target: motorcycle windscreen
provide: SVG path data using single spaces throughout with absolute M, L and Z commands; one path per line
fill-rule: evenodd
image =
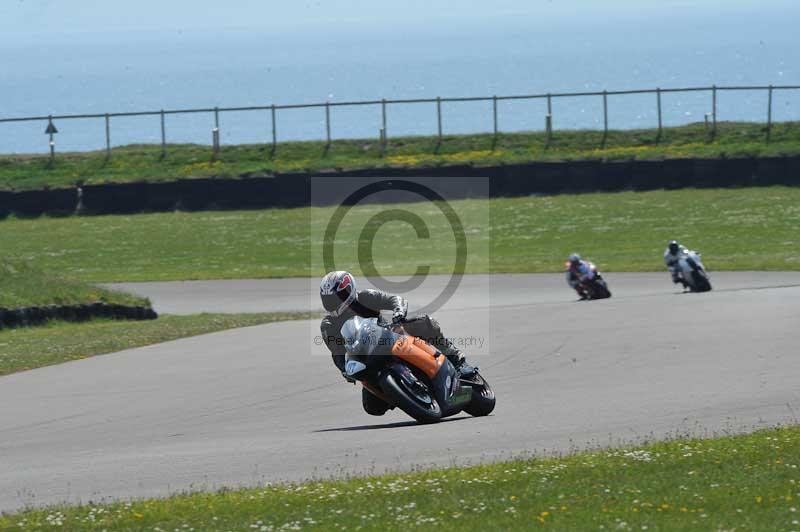
M 356 357 L 366 357 L 374 355 L 389 355 L 398 335 L 379 325 L 377 318 L 366 318 L 355 316 L 346 321 L 340 331 L 344 340 L 347 354 Z

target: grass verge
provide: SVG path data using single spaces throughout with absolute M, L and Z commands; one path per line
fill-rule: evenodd
M 469 250 L 466 268 L 468 273 L 550 272 L 562 269 L 565 258 L 572 251 L 582 252 L 605 271 L 662 271 L 666 241 L 674 237 L 703 252 L 708 267 L 713 270 L 800 270 L 800 188 L 782 187 L 730 189 L 693 189 L 451 201 L 451 205 L 465 225 Z M 59 271 L 71 277 L 89 281 L 167 280 L 315 276 L 324 273 L 311 265 L 311 250 L 320 255 L 323 229 L 334 212 L 334 208 L 303 208 L 253 211 L 183 212 L 112 216 L 0 220 L 0 249 L 10 258 L 29 261 L 48 271 Z M 431 238 L 421 240 L 407 223 L 388 223 L 378 230 L 373 251 L 377 270 L 384 275 L 413 273 L 419 265 L 428 264 L 433 273 L 451 273 L 456 246 L 448 220 L 429 204 L 403 204 L 403 208 L 419 214 L 429 226 Z M 337 234 L 335 253 L 338 267 L 359 273 L 355 244 L 368 219 L 387 207 L 368 205 L 352 208 Z
M 288 530 L 403 530 L 414 528 L 445 530 L 735 530 L 800 530 L 800 473 L 800 428 L 791 427 L 705 440 L 675 440 L 638 448 L 582 453 L 560 459 L 524 460 L 474 467 L 445 469 L 334 482 L 320 482 L 211 493 L 201 493 L 123 503 L 50 508 L 0 516 L 0 528 L 24 530 L 55 527 L 72 530 L 147 531 L 185 530 L 204 531 L 245 530 L 267 531 Z
M 90 285 L 84 282 L 65 279 L 49 273 L 44 273 L 22 262 L 14 261 L 7 261 L 0 259 L 0 307 L 13 308 L 48 305 L 69 305 L 100 302 L 133 306 L 151 306 L 148 300 L 125 292 L 109 290 Z
M 40 327 L 5 330 L 0 331 L 0 375 L 119 351 L 222 330 L 274 322 L 318 317 L 318 314 L 302 313 L 260 313 L 256 314 L 202 314 L 186 316 L 163 315 L 158 320 L 142 321 L 118 321 L 100 320 L 83 323 L 52 322 Z
M 656 129 L 613 130 L 604 138 L 602 131 L 557 131 L 549 144 L 544 133 L 533 132 L 500 134 L 448 135 L 439 140 L 433 135 L 389 139 L 385 154 L 376 139 L 344 140 L 335 141 L 328 147 L 325 142 L 281 142 L 274 152 L 265 145 L 224 146 L 218 157 L 213 158 L 211 147 L 185 144 L 168 146 L 168 156 L 162 160 L 160 145 L 134 145 L 115 148 L 109 161 L 104 151 L 58 154 L 56 163 L 51 167 L 47 155 L 0 155 L 0 189 L 31 189 L 69 187 L 79 182 L 90 183 L 170 180 L 197 177 L 230 177 L 340 168 L 348 170 L 365 168 L 429 166 L 443 164 L 462 164 L 491 165 L 553 160 L 620 159 L 648 159 L 725 156 L 730 157 L 800 154 L 800 122 L 775 123 L 767 143 L 764 124 L 732 122 L 720 122 L 716 136 L 712 137 L 702 123 L 664 129 L 660 138 Z

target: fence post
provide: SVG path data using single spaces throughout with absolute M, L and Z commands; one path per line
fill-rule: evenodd
M 712 136 L 716 136 L 717 128 L 717 89 L 716 85 L 712 85 Z
M 770 83 L 768 91 L 768 109 L 767 118 L 766 139 L 769 143 L 771 133 L 772 121 L 772 109 L 773 91 L 773 87 Z
M 606 141 L 608 133 L 608 113 L 607 92 L 605 89 L 603 92 L 603 103 L 604 119 L 604 123 L 603 144 Z
M 546 127 L 546 143 L 549 147 L 552 139 L 552 98 L 550 92 L 547 95 L 547 104 Z
M 212 131 L 212 135 L 213 151 L 214 156 L 218 155 L 220 145 L 219 134 L 219 112 L 218 107 L 215 106 L 214 111 L 214 127 Z
M 272 104 L 270 110 L 271 108 L 271 114 L 272 136 L 272 144 L 271 153 L 274 154 L 276 150 L 277 144 L 277 139 L 276 116 L 276 108 L 274 104 Z
M 661 94 L 661 90 L 659 86 L 656 90 L 657 98 L 657 106 L 658 124 L 658 128 L 657 139 L 660 140 L 662 136 L 662 111 Z
M 161 109 L 160 112 L 161 139 L 161 159 L 165 158 L 167 153 L 166 141 L 165 122 L 165 113 L 163 109 Z
M 438 138 L 438 142 L 441 143 L 442 139 L 442 127 L 441 104 L 441 99 L 438 95 L 436 99 L 437 109 L 437 118 Z
M 55 151 L 55 143 L 54 136 L 55 128 L 52 121 L 52 115 L 48 115 L 48 126 L 47 130 L 49 134 L 49 145 L 50 155 L 49 166 L 52 167 L 54 163 Z
M 494 95 L 492 100 L 493 102 L 493 133 L 495 138 L 497 137 L 498 133 L 498 127 L 497 104 L 497 97 L 498 96 Z
M 381 149 L 383 154 L 385 154 L 386 147 L 388 134 L 387 127 L 387 112 L 386 99 L 382 97 L 381 104 L 381 122 L 382 126 L 381 131 L 382 131 L 381 142 Z
M 330 104 L 326 100 L 325 107 L 326 131 L 326 148 L 330 146 L 331 142 L 330 114 Z
M 111 155 L 110 132 L 110 118 L 108 112 L 105 115 L 105 127 L 106 149 L 106 160 L 110 159 Z

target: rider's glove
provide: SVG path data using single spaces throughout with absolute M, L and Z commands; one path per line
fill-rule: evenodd
M 355 379 L 349 375 L 344 371 L 341 372 L 342 375 L 345 379 L 347 381 L 350 383 L 354 384 L 357 382 L 356 379 Z
M 398 309 L 393 314 L 392 320 L 392 324 L 397 324 L 401 323 L 405 321 L 406 315 L 406 311 Z

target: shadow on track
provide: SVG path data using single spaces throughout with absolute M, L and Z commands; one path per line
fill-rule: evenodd
M 426 425 L 418 422 L 410 420 L 411 421 L 406 421 L 373 425 L 362 425 L 356 426 L 321 429 L 313 431 L 313 433 L 319 433 L 345 431 L 356 431 L 373 430 L 397 428 Z M 443 419 L 437 423 L 430 424 L 433 425 L 461 420 L 472 419 L 472 416 L 465 415 L 456 417 Z

